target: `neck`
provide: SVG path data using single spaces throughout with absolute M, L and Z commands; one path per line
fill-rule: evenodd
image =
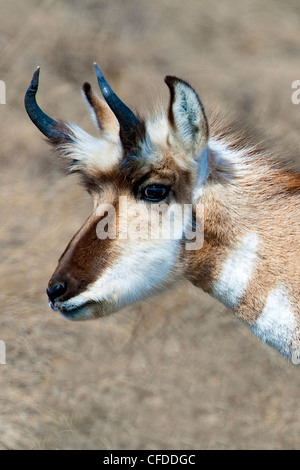
M 249 324 L 253 332 L 270 345 L 276 348 L 285 356 L 292 356 L 294 350 L 298 348 L 298 332 L 300 328 L 299 308 L 297 300 L 300 288 L 298 282 L 300 271 L 296 262 L 300 246 L 300 231 L 299 227 L 300 207 L 300 175 L 279 167 L 273 160 L 263 154 L 255 155 L 253 149 L 239 150 L 232 150 L 229 145 L 216 140 L 211 140 L 207 154 L 210 172 L 199 199 L 204 205 L 204 243 L 201 250 L 188 253 L 188 266 L 187 275 L 192 282 L 219 300 L 228 308 L 234 311 L 237 316 Z

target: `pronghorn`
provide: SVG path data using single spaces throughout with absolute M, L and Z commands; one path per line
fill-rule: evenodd
M 132 303 L 164 290 L 182 280 L 187 280 L 219 300 L 247 324 L 256 335 L 283 355 L 298 363 L 300 318 L 298 301 L 300 288 L 300 265 L 297 260 L 300 248 L 300 175 L 279 162 L 271 153 L 246 142 L 243 133 L 233 134 L 216 120 L 209 123 L 203 106 L 195 91 L 186 81 L 168 75 L 165 80 L 170 92 L 169 107 L 144 120 L 136 116 L 117 96 L 95 63 L 98 84 L 105 100 L 98 98 L 88 82 L 83 85 L 83 92 L 100 135 L 95 138 L 77 126 L 63 121 L 55 121 L 42 111 L 36 101 L 39 78 L 39 67 L 35 72 L 25 97 L 25 106 L 31 120 L 48 139 L 59 155 L 70 160 L 69 172 L 79 172 L 86 189 L 94 200 L 94 209 L 89 218 L 72 239 L 61 257 L 47 288 L 50 307 L 72 320 L 94 319 L 115 312 Z M 204 237 L 202 246 L 197 249 L 187 249 L 185 234 L 187 226 L 184 218 L 181 228 L 181 237 L 134 238 L 130 237 L 98 237 L 97 228 L 107 215 L 103 208 L 112 207 L 121 216 L 120 201 L 123 196 L 127 202 L 127 207 L 150 208 L 163 203 L 169 216 L 174 206 L 193 205 L 193 224 L 196 220 L 195 208 L 200 202 L 204 208 L 203 221 Z M 133 210 L 128 220 L 128 225 L 136 223 L 136 214 Z

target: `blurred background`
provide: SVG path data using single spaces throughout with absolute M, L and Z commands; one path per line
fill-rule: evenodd
M 1 277 L 0 300 L 0 339 L 6 343 L 6 365 L 0 365 L 0 449 L 297 449 L 300 441 L 300 373 L 298 368 L 262 343 L 239 321 L 218 302 L 191 286 L 180 286 L 173 291 L 145 303 L 137 304 L 99 322 L 71 323 L 48 308 L 45 289 L 59 257 L 69 240 L 90 214 L 91 202 L 74 177 L 64 177 L 51 151 L 24 111 L 23 98 L 36 66 L 41 66 L 38 102 L 51 117 L 65 119 L 96 135 L 81 95 L 84 80 L 96 85 L 93 62 L 97 61 L 116 92 L 132 109 L 145 110 L 157 99 L 167 104 L 168 90 L 163 81 L 165 74 L 174 74 L 187 80 L 196 88 L 208 109 L 216 108 L 226 117 L 234 111 L 241 122 L 254 123 L 258 140 L 264 135 L 273 140 L 280 156 L 285 155 L 296 167 L 300 168 L 300 105 L 291 104 L 292 82 L 300 78 L 300 3 L 296 0 L 275 1 L 241 0 L 151 0 L 88 0 L 84 2 L 77 0 L 0 0 L 0 79 L 6 83 L 6 104 L 1 104 L 0 189 L 1 218 L 0 231 Z

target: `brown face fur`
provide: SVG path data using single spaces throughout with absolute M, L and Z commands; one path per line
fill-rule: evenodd
M 133 124 L 129 129 L 108 106 L 97 98 L 88 83 L 84 85 L 85 95 L 100 131 L 100 139 L 93 138 L 77 127 L 64 123 L 52 123 L 50 141 L 60 155 L 72 161 L 70 171 L 79 173 L 85 187 L 95 200 L 93 213 L 67 246 L 49 283 L 49 295 L 54 309 L 59 310 L 71 319 L 97 318 L 168 287 L 179 279 L 187 279 L 220 300 L 251 326 L 254 332 L 285 355 L 291 356 L 293 349 L 300 350 L 299 265 L 297 261 L 300 248 L 300 175 L 280 166 L 274 158 L 246 140 L 241 132 L 230 136 L 212 120 L 213 136 L 209 141 L 208 122 L 202 105 L 194 90 L 185 82 L 174 77 L 165 77 L 170 91 L 170 104 L 164 114 L 147 121 L 138 120 L 130 114 Z M 107 219 L 103 207 L 112 207 L 118 230 L 124 210 L 120 200 L 125 197 L 128 210 L 128 226 L 142 225 L 148 235 L 151 228 L 148 217 L 151 207 L 158 202 L 145 200 L 145 186 L 162 185 L 168 189 L 166 198 L 162 200 L 170 215 L 175 205 L 193 204 L 194 219 L 199 200 L 204 207 L 204 242 L 200 249 L 189 251 L 184 248 L 185 226 L 180 240 L 125 237 L 100 238 L 97 230 Z M 143 213 L 144 220 L 138 219 L 136 211 Z
M 89 291 L 95 289 L 102 279 L 111 279 L 111 273 L 117 265 L 126 263 L 123 254 L 127 253 L 128 265 L 135 254 L 133 245 L 117 238 L 100 240 L 97 235 L 97 228 L 103 217 L 101 209 L 106 204 L 110 204 L 114 210 L 117 226 L 121 210 L 119 202 L 121 197 L 126 197 L 129 212 L 133 208 L 128 219 L 128 226 L 134 226 L 136 219 L 134 212 L 135 205 L 150 212 L 152 202 L 143 199 L 143 189 L 149 185 L 164 185 L 168 192 L 167 198 L 160 202 L 169 206 L 168 213 L 173 205 L 192 204 L 193 189 L 198 180 L 196 159 L 206 144 L 208 137 L 208 127 L 203 108 L 193 89 L 183 81 L 170 77 L 167 81 L 171 94 L 168 116 L 164 116 L 146 124 L 140 118 L 133 128 L 119 133 L 119 126 L 115 116 L 107 105 L 97 98 L 89 84 L 85 83 L 83 88 L 92 113 L 101 133 L 101 139 L 95 141 L 76 127 L 70 126 L 71 143 L 52 140 L 53 145 L 61 156 L 74 159 L 70 171 L 79 173 L 83 184 L 94 200 L 94 211 L 85 224 L 74 237 L 63 254 L 48 286 L 50 292 L 57 285 L 64 285 L 65 291 L 55 303 L 59 306 Z M 159 258 L 153 265 L 163 263 L 171 269 L 174 277 L 183 272 L 182 264 L 177 262 L 176 270 L 172 264 L 181 257 L 182 244 L 180 240 L 176 242 L 176 249 L 172 246 L 168 249 L 161 240 L 139 240 L 135 248 L 148 257 L 148 270 L 152 271 L 151 258 L 155 249 Z M 157 285 L 152 274 L 150 286 L 132 287 L 133 291 L 140 289 L 146 293 Z M 68 133 L 68 125 L 61 123 L 64 134 Z M 146 285 L 147 272 L 141 274 Z M 186 111 L 189 102 L 191 111 Z M 143 225 L 150 223 L 148 218 Z M 152 230 L 149 224 L 148 233 Z
M 142 204 L 150 211 L 150 203 L 141 201 L 141 194 L 142 188 L 150 184 L 163 184 L 170 188 L 169 197 L 162 203 L 167 204 L 177 203 L 181 205 L 191 203 L 192 183 L 193 177 L 189 171 L 182 171 L 169 152 L 160 156 L 161 160 L 160 164 L 149 161 L 138 161 L 134 158 L 129 157 L 119 165 L 114 167 L 107 173 L 98 172 L 94 171 L 93 176 L 82 174 L 82 181 L 94 200 L 94 209 L 92 214 L 70 242 L 60 259 L 57 267 L 49 283 L 49 291 L 56 283 L 68 283 L 68 289 L 60 300 L 65 301 L 82 293 L 99 278 L 108 267 L 112 266 L 121 254 L 124 247 L 124 242 L 120 242 L 117 238 L 101 240 L 97 235 L 97 226 L 103 217 L 98 215 L 101 205 L 111 204 L 115 208 L 116 221 L 119 221 L 119 196 L 126 197 L 129 213 L 131 205 Z M 129 219 L 127 225 L 131 225 L 134 221 Z

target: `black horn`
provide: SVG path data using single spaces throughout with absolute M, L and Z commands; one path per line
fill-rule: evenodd
M 36 101 L 36 94 L 38 90 L 39 80 L 39 76 L 40 68 L 38 67 L 34 74 L 30 85 L 25 95 L 25 108 L 29 116 L 32 121 L 41 132 L 47 137 L 51 139 L 54 138 L 61 138 L 69 140 L 71 136 L 59 130 L 59 123 L 45 114 L 38 105 Z
M 120 125 L 121 130 L 126 133 L 131 131 L 138 126 L 140 122 L 134 114 L 120 99 L 115 93 L 110 86 L 103 75 L 98 65 L 94 62 L 95 69 L 97 76 L 99 86 L 103 96 L 109 106 L 115 115 Z

